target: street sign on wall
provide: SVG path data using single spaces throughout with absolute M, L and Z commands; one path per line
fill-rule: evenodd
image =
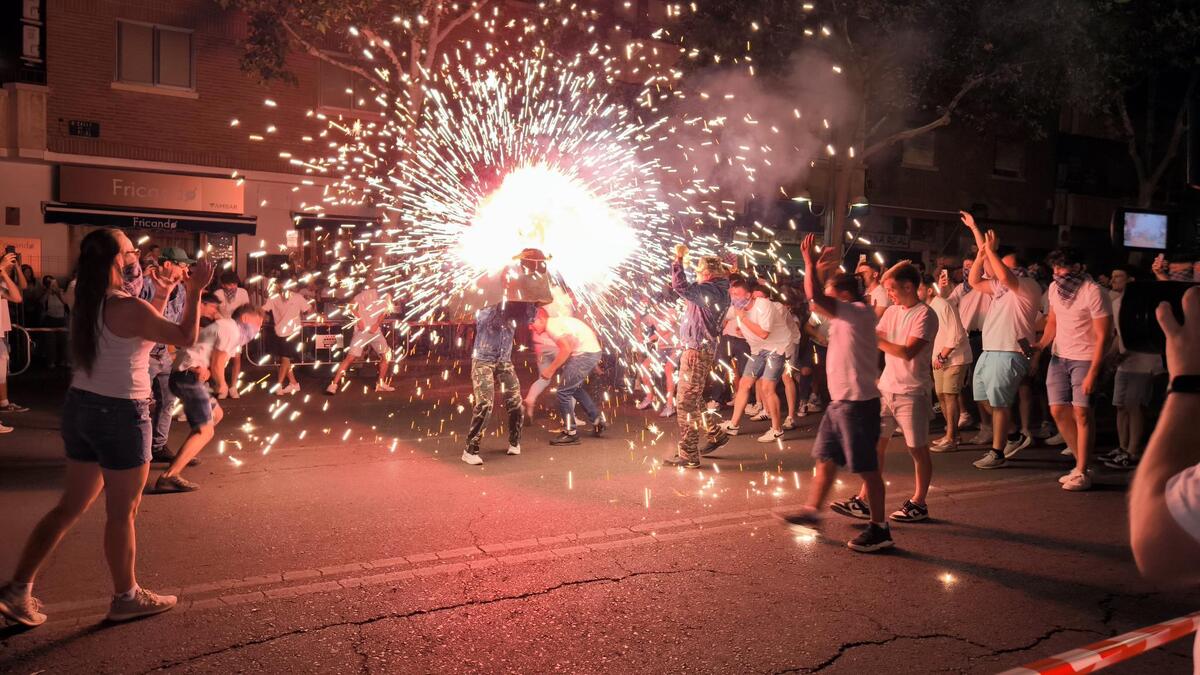
M 201 176 L 130 171 L 74 166 L 59 166 L 58 200 L 65 203 L 213 213 L 242 215 L 244 207 L 244 186 L 236 180 Z

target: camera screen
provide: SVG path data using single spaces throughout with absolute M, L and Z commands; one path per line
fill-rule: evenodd
M 1168 229 L 1168 216 L 1164 214 L 1129 211 L 1124 214 L 1124 246 L 1132 248 L 1165 249 L 1167 245 Z

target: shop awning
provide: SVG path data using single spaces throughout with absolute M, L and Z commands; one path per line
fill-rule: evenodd
M 320 217 L 302 213 L 293 213 L 294 228 L 298 230 L 311 230 L 319 227 L 327 231 L 345 228 L 350 229 L 355 229 L 363 227 L 373 227 L 381 225 L 382 219 L 377 217 L 328 215 Z
M 43 203 L 44 222 L 49 223 L 110 227 L 124 229 L 179 230 L 194 232 L 251 235 L 256 233 L 257 218 L 213 213 L 150 211 L 55 203 Z

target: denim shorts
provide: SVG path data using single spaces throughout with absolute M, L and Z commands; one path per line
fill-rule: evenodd
M 814 458 L 820 461 L 830 461 L 855 473 L 871 472 L 880 469 L 877 446 L 881 428 L 881 401 L 877 398 L 862 401 L 838 400 L 830 402 L 820 423 L 812 451 Z
M 65 454 L 70 460 L 98 463 L 101 468 L 109 470 L 124 470 L 133 469 L 149 462 L 151 458 L 152 430 L 150 415 L 151 399 L 123 399 L 104 396 L 76 388 L 70 388 L 67 393 L 61 420 Z
M 1090 398 L 1084 391 L 1084 381 L 1091 366 L 1091 362 L 1086 360 L 1063 359 L 1056 355 L 1051 357 L 1046 382 L 1048 402 L 1051 405 L 1069 405 L 1085 408 L 1090 407 Z
M 169 386 L 172 393 L 176 395 L 182 404 L 185 415 L 189 424 L 194 430 L 212 424 L 213 418 L 213 402 L 206 383 L 200 382 L 197 375 L 190 371 L 178 371 L 170 373 Z
M 778 381 L 785 365 L 785 357 L 768 350 L 762 350 L 750 357 L 747 361 L 742 374 L 745 377 Z

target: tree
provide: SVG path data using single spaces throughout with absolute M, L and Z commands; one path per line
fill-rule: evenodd
M 1057 106 L 1056 84 L 1064 66 L 1064 56 L 1084 39 L 1070 14 L 1074 4 L 1055 0 L 979 0 L 974 2 L 937 0 L 713 0 L 700 5 L 697 12 L 684 17 L 680 30 L 684 45 L 702 45 L 702 56 L 693 60 L 693 68 L 704 69 L 724 64 L 754 65 L 760 76 L 786 83 L 798 55 L 820 54 L 839 75 L 846 104 L 830 122 L 832 194 L 828 205 L 830 240 L 842 240 L 853 175 L 872 157 L 894 145 L 962 120 L 982 124 L 997 118 L 1020 122 L 1034 132 Z

